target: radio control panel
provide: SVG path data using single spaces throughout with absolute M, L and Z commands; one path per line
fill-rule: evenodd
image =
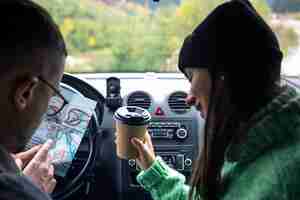
M 153 139 L 181 139 L 183 140 L 187 138 L 188 136 L 188 132 L 185 126 L 179 122 L 151 122 L 148 128 L 149 135 L 150 134 Z
M 188 144 L 192 145 L 193 141 L 192 140 L 192 134 L 191 136 L 192 126 L 191 121 L 187 121 L 189 120 L 179 122 L 177 121 L 169 121 L 165 120 L 167 121 L 153 121 L 149 124 L 148 129 L 148 131 L 152 139 L 156 145 L 175 145 Z

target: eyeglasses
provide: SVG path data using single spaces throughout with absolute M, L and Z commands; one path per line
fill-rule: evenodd
M 42 77 L 40 76 L 38 76 L 38 79 L 44 83 L 55 92 L 55 95 L 52 97 L 51 97 L 49 102 L 47 111 L 46 115 L 49 116 L 54 116 L 61 112 L 68 103 L 69 103 L 57 88 L 50 83 Z

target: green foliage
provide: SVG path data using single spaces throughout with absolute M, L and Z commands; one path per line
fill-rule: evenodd
M 222 2 L 222 0 L 187 0 L 182 2 L 181 6 L 177 9 L 175 18 L 178 25 L 188 32 L 189 32 L 194 29 L 197 24 L 203 20 L 205 16 L 207 16 L 209 12 L 213 10 L 216 6 Z
M 284 55 L 287 55 L 290 48 L 294 48 L 298 46 L 298 36 L 294 29 L 289 27 L 286 27 L 282 25 L 277 25 L 272 27 L 275 32 L 277 33 L 280 43 L 282 50 L 283 48 Z
M 177 53 L 182 43 L 184 37 L 188 34 L 204 19 L 207 14 L 225 0 L 182 0 L 181 5 L 169 3 L 154 10 L 149 10 L 142 4 L 137 4 L 130 1 L 126 4 L 122 6 L 110 6 L 99 1 L 91 0 L 35 0 L 49 11 L 59 25 L 66 40 L 69 53 L 72 58 L 72 62 L 68 62 L 67 71 L 72 72 L 97 72 L 112 71 L 117 72 L 172 71 L 176 71 Z M 267 19 L 271 11 L 264 0 L 252 0 L 254 5 L 262 15 Z M 175 0 L 172 2 L 179 2 Z
M 271 9 L 266 0 L 252 0 L 251 2 L 260 15 L 264 17 L 266 20 L 270 17 L 271 11 Z

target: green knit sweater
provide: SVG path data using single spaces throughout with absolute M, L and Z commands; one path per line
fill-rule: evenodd
M 287 87 L 283 92 L 263 109 L 259 112 L 255 114 L 254 119 L 259 119 L 259 122 L 248 131 L 246 142 L 241 144 L 232 144 L 228 149 L 226 153 L 226 160 L 222 171 L 222 175 L 224 186 L 224 191 L 218 195 L 219 199 L 226 200 L 300 200 L 300 96 L 294 89 Z M 187 200 L 190 187 L 185 184 L 185 177 L 176 171 L 170 168 L 158 157 L 152 166 L 138 175 L 137 180 L 144 188 L 150 192 L 154 200 Z

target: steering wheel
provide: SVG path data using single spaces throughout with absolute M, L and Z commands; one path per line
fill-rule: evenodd
M 93 170 L 95 163 L 96 153 L 94 144 L 97 139 L 102 134 L 98 131 L 103 120 L 104 107 L 105 99 L 98 91 L 85 81 L 81 79 L 70 74 L 64 74 L 61 84 L 62 94 L 70 92 L 89 98 L 97 102 L 97 104 L 87 129 L 87 131 L 81 142 L 71 166 L 68 171 L 65 177 L 61 177 L 57 176 L 56 177 L 58 183 L 55 190 L 52 194 L 52 198 L 56 200 L 63 200 L 67 199 L 77 193 L 81 189 L 85 186 L 85 193 L 88 193 L 90 182 L 92 182 L 91 178 L 93 175 Z

